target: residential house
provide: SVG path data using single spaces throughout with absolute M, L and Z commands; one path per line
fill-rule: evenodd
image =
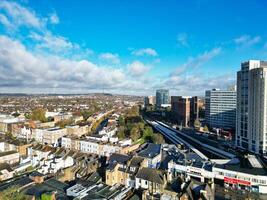
M 33 137 L 36 141 L 41 143 L 44 144 L 50 144 L 56 146 L 58 146 L 59 141 L 58 140 L 64 136 L 67 135 L 67 130 L 66 128 L 52 127 L 54 128 L 42 129 L 33 129 Z
M 20 156 L 18 152 L 16 151 L 6 151 L 4 152 L 0 152 L 0 163 L 7 163 L 12 165 L 13 164 L 19 163 L 20 159 Z
M 167 183 L 167 179 L 166 175 L 163 171 L 151 168 L 141 168 L 136 175 L 136 183 L 135 188 L 137 189 L 148 190 L 150 194 L 159 194 L 163 193 L 165 187 Z
M 68 136 L 69 135 L 77 135 L 75 136 L 80 137 L 87 134 L 89 131 L 89 126 L 87 125 L 83 126 L 75 125 L 68 125 L 70 126 L 66 126 Z
M 153 168 L 158 168 L 160 164 L 161 160 L 161 146 L 162 145 L 158 144 L 149 143 L 145 148 L 138 153 L 138 156 L 145 158 L 146 162 L 146 167 Z
M 108 162 L 110 162 L 109 163 L 106 170 L 106 184 L 111 186 L 117 184 L 126 185 L 127 177 L 126 171 L 128 166 L 128 161 L 130 161 L 131 157 L 126 155 L 115 153 L 111 155 Z

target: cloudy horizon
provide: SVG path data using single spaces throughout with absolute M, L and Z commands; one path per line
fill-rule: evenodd
M 240 11 L 233 9 L 239 5 L 234 4 L 229 12 L 229 18 L 222 19 L 222 11 L 215 12 L 214 9 L 228 7 L 221 2 L 213 3 L 194 1 L 190 3 L 171 1 L 167 4 L 162 1 L 148 1 L 143 4 L 140 0 L 133 4 L 123 2 L 120 7 L 117 2 L 113 4 L 106 1 L 70 3 L 63 9 L 59 2 L 33 1 L 11 1 L 1 0 L 0 5 L 0 93 L 59 93 L 70 94 L 100 92 L 119 94 L 152 95 L 156 89 L 169 89 L 172 95 L 197 95 L 204 96 L 204 91 L 213 88 L 226 88 L 231 85 L 235 84 L 236 74 L 241 62 L 250 59 L 267 59 L 267 32 L 262 27 L 267 23 L 263 20 L 267 14 L 263 13 L 253 16 L 247 16 L 243 13 L 250 5 L 257 9 L 261 6 L 259 2 L 245 3 Z M 248 28 L 254 20 L 260 20 L 261 27 L 256 31 Z M 196 11 L 206 12 L 199 20 Z M 227 34 L 218 34 L 225 27 Z M 210 23 L 216 23 L 211 31 Z M 203 30 L 198 29 L 201 22 Z M 207 19 L 210 15 L 215 19 Z M 183 21 L 180 16 L 185 16 Z M 163 13 L 158 13 L 159 9 Z M 216 31 L 216 26 L 220 27 Z M 249 17 L 253 18 L 250 22 Z M 130 16 L 135 13 L 134 17 Z

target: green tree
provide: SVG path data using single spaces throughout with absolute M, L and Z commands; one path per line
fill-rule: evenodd
M 146 141 L 154 142 L 153 141 L 153 130 L 150 126 L 146 126 L 144 129 L 142 138 Z
M 82 115 L 84 120 L 86 121 L 93 113 L 93 111 L 85 110 L 86 111 L 82 111 L 81 114 Z
M 138 125 L 139 130 L 142 132 L 144 131 L 145 124 L 143 122 L 139 122 Z M 152 130 L 152 132 L 153 132 L 153 131 Z
M 46 122 L 47 120 L 45 116 L 45 110 L 41 108 L 36 108 L 38 109 L 33 110 L 31 115 L 31 119 L 34 120 L 38 120 L 42 122 Z
M 195 128 L 199 128 L 201 125 L 200 121 L 198 120 L 200 119 L 196 119 L 194 122 L 194 126 Z
M 53 193 L 45 193 L 41 195 L 41 200 L 53 200 Z
M 6 132 L 5 135 L 6 138 L 9 139 L 13 140 L 14 138 L 13 134 L 10 132 Z
M 30 112 L 29 114 L 28 112 L 24 114 L 25 118 L 27 119 L 31 119 L 31 117 Z
M 133 141 L 135 141 L 139 139 L 141 135 L 140 136 L 140 132 L 137 126 L 135 126 L 131 129 L 130 134 L 130 136 Z
M 65 119 L 67 120 L 63 120 L 56 123 L 56 125 L 60 127 L 60 128 L 64 128 L 69 125 L 72 125 L 74 123 L 73 119 Z
M 205 132 L 209 132 L 209 128 L 206 126 L 204 126 L 203 131 Z
M 128 118 L 129 117 L 139 116 L 139 107 L 138 106 L 134 106 L 132 107 L 129 109 L 128 110 L 126 114 Z
M 125 126 L 125 121 L 123 117 L 124 116 L 119 116 L 118 121 L 119 126 Z
M 158 134 L 154 134 L 152 138 L 153 138 L 153 143 L 160 144 L 164 144 L 165 142 L 164 137 L 160 134 L 156 133 Z
M 19 191 L 19 187 L 17 186 L 13 186 L 9 188 L 0 192 L 0 200 L 26 200 L 27 198 L 27 197 L 24 193 Z
M 117 135 L 119 139 L 124 139 L 125 137 L 125 130 L 124 126 L 120 126 L 120 127 L 118 131 Z

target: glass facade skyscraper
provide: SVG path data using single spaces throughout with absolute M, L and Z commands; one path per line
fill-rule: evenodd
M 160 89 L 156 91 L 156 105 L 159 109 L 160 108 L 162 104 L 168 104 L 169 102 L 169 90 L 164 89 Z

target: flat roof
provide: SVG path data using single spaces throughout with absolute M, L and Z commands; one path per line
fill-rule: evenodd
M 267 174 L 267 170 L 265 166 L 263 166 L 262 161 L 258 158 L 256 157 L 252 158 L 247 157 L 243 158 L 240 158 L 240 163 L 236 164 L 216 164 L 215 167 L 232 171 L 244 173 L 248 174 L 266 176 Z M 253 162 L 251 163 L 250 161 L 252 160 Z

